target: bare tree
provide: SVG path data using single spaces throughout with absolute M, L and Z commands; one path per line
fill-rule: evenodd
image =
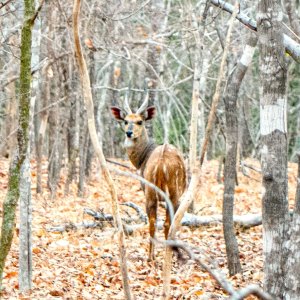
M 15 229 L 15 216 L 16 208 L 20 195 L 20 178 L 29 177 L 28 170 L 30 170 L 28 157 L 29 133 L 29 122 L 30 118 L 29 114 L 30 110 L 31 92 L 31 63 L 32 27 L 39 10 L 35 11 L 34 0 L 24 1 L 24 18 L 21 39 L 20 76 L 19 106 L 18 125 L 18 146 L 13 158 L 10 170 L 8 188 L 7 194 L 3 204 L 3 215 L 1 231 L 0 246 L 0 290 L 2 287 L 3 271 L 6 258 L 10 249 Z M 29 277 L 26 283 L 21 281 L 22 288 L 29 289 L 31 284 Z M 25 185 L 25 190 L 21 190 L 21 192 L 26 193 L 25 198 L 30 197 L 30 188 L 28 189 L 28 185 Z M 27 210 L 29 203 L 24 203 L 26 204 L 20 208 Z M 26 273 L 30 276 L 30 271 Z M 27 166 L 23 165 L 27 162 Z M 30 251 L 29 247 L 26 251 Z
M 235 236 L 235 232 L 233 224 L 233 218 L 234 196 L 236 177 L 237 156 L 238 134 L 238 119 L 237 102 L 239 90 L 241 84 L 247 69 L 251 62 L 257 40 L 255 37 L 251 36 L 247 42 L 241 58 L 228 80 L 226 93 L 224 97 L 226 122 L 226 151 L 224 171 L 224 187 L 223 210 L 223 225 L 225 241 L 226 245 L 227 261 L 230 275 L 233 275 L 241 271 L 241 267 L 239 257 L 238 244 Z
M 275 0 L 260 0 L 258 7 L 257 24 L 260 55 L 260 72 L 262 88 L 262 96 L 260 106 L 261 160 L 264 192 L 262 201 L 263 209 L 263 228 L 264 250 L 264 288 L 273 295 L 279 299 L 283 299 L 284 283 L 285 279 L 284 272 L 286 260 L 286 250 L 284 246 L 284 241 L 287 234 L 289 217 L 288 213 L 287 192 L 287 133 L 286 120 L 287 109 L 286 86 L 287 72 L 284 53 L 285 52 L 281 25 L 282 19 L 282 8 L 279 1 Z

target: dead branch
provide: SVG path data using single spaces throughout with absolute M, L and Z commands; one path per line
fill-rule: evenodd
M 129 165 L 118 162 L 110 159 L 106 158 L 106 161 L 112 164 L 120 166 L 125 168 L 128 169 L 133 172 L 135 170 L 129 166 Z
M 1 9 L 7 5 L 11 2 L 12 2 L 12 0 L 8 0 L 5 2 L 1 2 L 0 5 L 0 9 Z
M 108 224 L 113 227 L 113 217 L 111 214 L 100 211 L 95 211 L 89 208 L 84 208 L 84 213 L 94 218 L 95 220 L 91 222 L 84 221 L 81 223 L 75 223 L 69 222 L 65 224 L 54 226 L 49 228 L 48 231 L 60 232 L 92 228 L 98 228 L 103 229 Z M 148 222 L 147 216 L 139 206 L 131 202 L 121 204 L 133 208 L 137 213 L 137 218 L 133 217 L 122 217 L 123 227 L 127 235 L 130 234 L 137 230 L 143 229 Z M 181 226 L 185 226 L 193 228 L 198 228 L 204 226 L 216 226 L 222 224 L 222 215 L 198 216 L 186 212 L 181 221 Z M 248 214 L 244 215 L 236 215 L 233 217 L 235 225 L 236 226 L 243 229 L 248 229 L 262 224 L 262 218 L 260 214 Z M 163 220 L 158 220 L 157 225 L 157 230 L 163 230 Z
M 126 206 L 133 208 L 136 211 L 138 216 L 139 216 L 140 220 L 146 224 L 148 223 L 148 218 L 146 214 L 144 212 L 139 206 L 132 202 L 127 202 L 120 204 Z
M 260 171 L 262 170 L 252 165 L 250 165 L 246 163 L 243 161 L 241 161 L 241 166 L 244 167 L 251 169 L 255 171 L 260 174 L 263 173 Z
M 53 226 L 48 228 L 47 231 L 50 232 L 58 232 L 62 233 L 65 232 L 74 231 L 82 229 L 97 228 L 101 228 L 101 230 L 103 226 L 101 223 L 92 221 L 87 222 L 85 221 L 86 222 L 76 223 L 71 222 L 65 223 L 67 224 Z
M 93 210 L 88 208 L 84 208 L 84 213 L 89 215 L 95 218 L 96 221 L 105 222 L 112 222 L 113 220 L 113 216 L 110 214 L 105 214 L 102 210 L 98 212 L 97 212 Z
M 188 244 L 181 241 L 175 240 L 166 240 L 168 241 L 155 240 L 155 242 L 166 245 L 166 246 L 175 248 L 180 249 L 189 255 L 189 259 L 194 261 L 201 266 L 204 270 L 208 272 L 213 279 L 219 284 L 219 286 L 231 296 L 229 299 L 234 300 L 241 300 L 250 295 L 254 295 L 263 300 L 275 300 L 269 294 L 265 292 L 257 285 L 251 284 L 246 287 L 236 291 L 230 281 L 227 279 L 225 274 L 217 267 L 215 262 L 197 247 L 192 247 Z

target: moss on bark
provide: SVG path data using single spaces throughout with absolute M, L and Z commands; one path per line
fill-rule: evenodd
M 23 163 L 25 159 L 28 145 L 29 135 L 28 129 L 29 127 L 29 120 L 31 81 L 31 52 L 32 32 L 32 28 L 34 21 L 34 0 L 24 0 L 24 20 L 21 37 L 21 47 L 20 70 L 19 110 L 18 131 L 18 150 L 14 157 L 14 160 L 10 168 L 8 190 L 6 197 L 3 204 L 3 217 L 0 242 L 0 290 L 2 287 L 2 280 L 5 261 L 10 249 L 15 229 L 15 221 L 16 209 L 19 197 L 20 171 Z

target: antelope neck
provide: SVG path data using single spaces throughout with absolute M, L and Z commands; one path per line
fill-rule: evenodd
M 153 151 L 157 146 L 153 141 L 147 139 L 142 144 L 136 143 L 133 147 L 127 148 L 128 157 L 132 163 L 137 169 L 141 169 L 143 175 L 144 168 L 149 157 Z

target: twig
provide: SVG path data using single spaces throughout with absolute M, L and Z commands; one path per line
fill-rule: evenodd
M 243 161 L 241 161 L 241 166 L 244 167 L 251 169 L 261 174 L 262 173 L 261 169 L 258 168 L 254 166 L 250 165 L 249 165 Z
M 11 0 L 7 0 L 7 1 L 3 3 L 2 1 L 0 4 L 0 9 L 1 9 L 7 5 L 11 2 L 13 1 Z
M 196 247 L 191 247 L 190 245 L 179 240 L 171 240 L 163 241 L 155 239 L 154 241 L 158 243 L 163 244 L 169 247 L 180 249 L 186 252 L 190 259 L 193 260 L 209 273 L 212 278 L 217 282 L 222 289 L 231 295 L 231 300 L 241 300 L 248 296 L 253 294 L 257 296 L 263 300 L 275 300 L 267 293 L 262 291 L 259 286 L 252 284 L 240 290 L 236 291 L 233 285 L 228 281 L 226 277 L 223 273 L 216 265 L 212 259 L 206 255 L 202 253 L 202 258 L 196 252 L 201 254 L 202 250 Z
M 115 161 L 107 158 L 106 157 L 106 161 L 112 164 L 120 166 L 125 168 L 128 169 L 133 172 L 135 170 L 129 166 L 129 165 L 118 162 Z
M 103 211 L 104 210 L 97 212 L 93 210 L 88 208 L 84 208 L 84 213 L 89 215 L 95 218 L 95 220 L 103 222 L 105 221 L 110 222 L 114 221 L 113 220 L 113 216 L 110 214 L 104 214 Z
M 126 16 L 119 18 L 116 19 L 108 17 L 106 14 L 105 17 L 113 21 L 121 21 L 129 18 L 137 13 L 147 5 L 151 0 L 148 0 L 146 1 L 137 9 L 133 12 Z
M 290 55 L 298 62 L 300 61 L 300 45 L 294 40 L 285 34 L 283 34 L 283 42 L 287 53 Z M 252 30 L 256 32 L 257 32 L 257 26 L 256 22 L 244 14 L 240 12 L 239 12 L 236 17 L 240 22 Z M 210 0 L 210 3 L 232 14 L 234 10 L 234 6 L 222 0 Z
M 261 181 L 257 179 L 250 176 L 245 169 L 246 168 L 252 169 L 253 170 L 261 174 L 261 170 L 252 166 L 248 165 L 243 161 L 241 161 L 241 170 L 243 175 L 251 179 L 252 180 L 257 181 L 255 182 L 259 182 Z
M 46 0 L 41 0 L 41 1 L 36 11 L 35 12 L 35 13 L 31 19 L 31 22 L 34 23 L 34 22 L 41 10 L 45 1 Z
M 146 214 L 144 212 L 139 206 L 132 202 L 127 202 L 120 204 L 126 206 L 133 208 L 137 213 L 140 219 L 146 224 L 148 223 L 148 218 Z
M 209 139 L 210 139 L 211 134 L 215 118 L 215 114 L 220 97 L 222 85 L 225 75 L 225 69 L 226 61 L 229 49 L 230 41 L 234 22 L 233 22 L 238 12 L 237 3 L 233 9 L 233 10 L 225 42 L 225 45 L 220 66 L 218 79 L 216 84 L 215 93 L 214 93 L 210 111 L 207 123 L 205 134 L 205 138 L 201 149 L 200 160 L 200 166 L 202 166 L 207 148 Z

